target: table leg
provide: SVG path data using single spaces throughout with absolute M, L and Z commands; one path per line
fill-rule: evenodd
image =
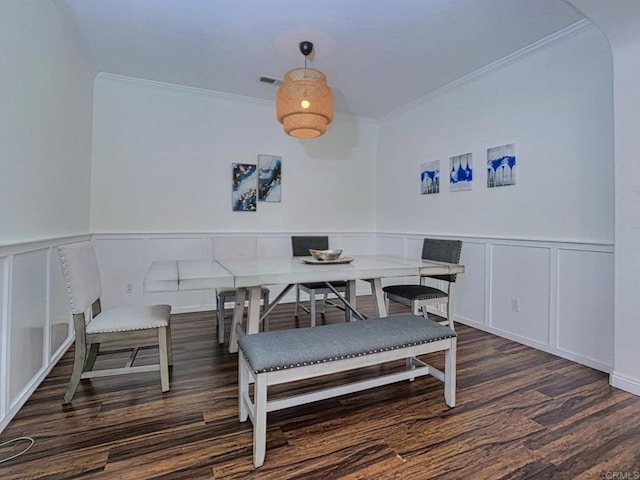
M 380 278 L 375 278 L 369 280 L 371 287 L 375 310 L 376 316 L 379 317 L 384 317 L 388 316 L 388 314 L 385 303 L 384 298 L 384 293 L 382 289 L 381 280 Z
M 346 283 L 346 290 L 345 295 L 347 300 L 355 310 L 356 308 L 356 280 L 347 280 Z M 350 322 L 358 319 L 354 317 L 353 311 L 349 308 L 345 308 L 345 322 Z
M 259 332 L 260 324 L 260 316 L 261 286 L 249 287 L 249 297 L 246 334 L 254 334 Z
M 238 336 L 237 329 L 242 327 L 242 323 L 244 312 L 244 307 L 247 290 L 246 288 L 237 288 L 235 295 L 235 303 L 231 327 L 229 345 L 228 349 L 230 353 L 236 353 L 238 350 L 238 343 L 237 345 Z

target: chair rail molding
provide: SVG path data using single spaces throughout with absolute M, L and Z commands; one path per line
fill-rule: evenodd
M 624 377 L 613 370 L 614 249 L 612 244 L 537 239 L 472 237 L 425 233 L 305 231 L 287 232 L 206 232 L 102 233 L 68 236 L 0 246 L 0 432 L 5 427 L 71 344 L 73 337 L 60 268 L 53 251 L 57 245 L 90 238 L 95 247 L 101 271 L 105 307 L 162 303 L 172 304 L 174 313 L 215 309 L 215 292 L 144 293 L 143 280 L 153 260 L 216 258 L 211 245 L 213 236 L 256 236 L 258 257 L 290 257 L 292 235 L 329 235 L 329 248 L 342 248 L 347 255 L 386 254 L 420 257 L 423 237 L 463 240 L 461 261 L 466 267 L 453 288 L 455 321 L 474 327 L 609 373 L 612 386 L 640 395 L 640 379 Z M 367 282 L 358 282 L 357 293 L 363 295 L 371 293 Z M 383 280 L 383 284 L 416 281 L 412 278 Z M 275 298 L 282 286 L 270 286 Z M 295 297 L 291 293 L 284 301 L 293 302 Z

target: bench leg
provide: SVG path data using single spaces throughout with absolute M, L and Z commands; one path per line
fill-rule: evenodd
M 406 370 L 415 370 L 415 364 L 412 357 L 405 359 Z M 411 377 L 410 376 L 409 381 L 412 382 L 415 380 L 415 377 Z
M 246 422 L 248 418 L 248 407 L 245 400 L 245 395 L 248 395 L 249 391 L 249 372 L 243 354 L 240 352 L 238 360 L 238 386 L 239 384 L 238 393 L 239 417 L 239 422 Z
M 456 397 L 456 358 L 457 340 L 455 337 L 451 339 L 451 347 L 445 351 L 445 381 L 444 383 L 445 399 L 446 404 L 450 407 L 455 407 Z
M 253 430 L 253 463 L 256 468 L 263 465 L 266 451 L 267 395 L 267 380 L 266 375 L 256 375 L 254 387 L 254 398 L 255 412 Z

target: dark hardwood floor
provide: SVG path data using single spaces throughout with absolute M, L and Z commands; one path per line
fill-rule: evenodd
M 444 403 L 442 384 L 430 376 L 268 414 L 266 464 L 255 470 L 252 464 L 252 426 L 237 420 L 237 356 L 217 344 L 214 313 L 208 312 L 173 316 L 174 362 L 170 392 L 161 394 L 158 372 L 83 381 L 70 407 L 60 405 L 72 366 L 72 349 L 68 351 L 1 435 L 0 443 L 20 435 L 35 438 L 35 445 L 23 456 L 0 465 L 0 479 L 209 479 L 213 478 L 310 479 L 637 479 L 640 471 L 640 398 L 608 386 L 608 375 L 568 361 L 459 324 L 457 406 L 450 410 Z M 279 306 L 271 316 L 271 329 L 294 328 L 292 303 Z M 332 309 L 327 312 L 327 324 L 343 321 L 342 312 Z M 358 303 L 366 314 L 372 314 L 371 297 L 358 297 Z M 8 457 L 24 444 L 0 448 L 0 458 Z M 391 313 L 405 313 L 404 307 L 396 304 Z M 430 362 L 442 366 L 441 357 L 434 355 Z M 301 317 L 300 326 L 308 326 L 308 318 Z M 348 375 L 366 377 L 366 371 Z

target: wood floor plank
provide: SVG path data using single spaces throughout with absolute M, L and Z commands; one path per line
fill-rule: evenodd
M 215 311 L 173 315 L 174 365 L 171 372 L 171 391 L 162 394 L 156 372 L 82 381 L 71 406 L 61 406 L 73 362 L 73 348 L 67 352 L 0 436 L 0 443 L 16 436 L 32 436 L 36 443 L 25 455 L 0 465 L 0 479 L 211 479 L 447 479 L 597 479 L 609 472 L 640 472 L 640 398 L 608 386 L 608 375 L 537 350 L 459 324 L 457 406 L 452 409 L 445 405 L 442 383 L 428 376 L 270 413 L 268 419 L 266 460 L 262 468 L 252 468 L 252 423 L 239 423 L 237 407 L 237 356 L 217 343 Z M 274 398 L 296 389 L 306 391 L 401 368 L 400 362 L 272 388 Z M 272 330 L 309 326 L 308 316 L 294 320 L 292 304 L 279 305 L 269 316 Z M 329 308 L 324 323 L 344 322 L 343 313 Z M 358 297 L 358 304 L 366 314 L 373 315 L 371 297 Z M 442 369 L 442 354 L 431 354 L 423 359 Z M 152 362 L 158 353 L 144 352 L 141 362 Z M 405 306 L 392 303 L 392 313 L 407 313 Z M 227 340 L 231 313 L 227 311 Z

